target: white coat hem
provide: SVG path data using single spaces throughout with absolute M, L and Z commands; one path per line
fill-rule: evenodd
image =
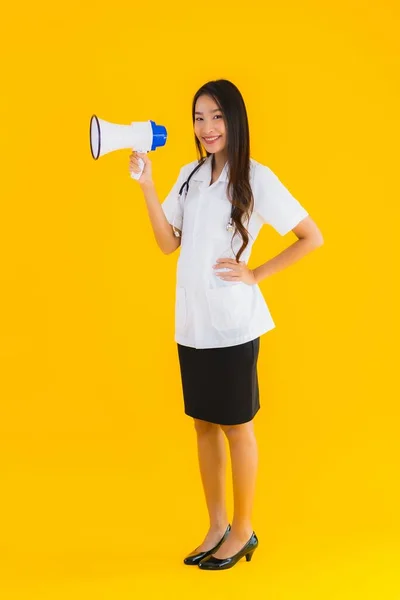
M 225 342 L 203 345 L 194 345 L 192 340 L 189 339 L 177 334 L 175 334 L 174 340 L 181 345 L 190 347 L 198 349 L 217 348 L 234 346 L 245 343 L 254 339 L 275 328 L 277 326 L 274 324 L 249 334 L 235 338 L 234 338 Z

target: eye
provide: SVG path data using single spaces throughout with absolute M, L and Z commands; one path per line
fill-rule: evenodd
M 215 117 L 223 118 L 222 117 L 222 115 L 215 115 Z M 197 117 L 196 120 L 201 119 L 203 119 L 201 117 Z

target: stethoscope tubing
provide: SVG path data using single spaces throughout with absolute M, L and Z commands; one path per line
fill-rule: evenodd
M 179 191 L 178 196 L 178 200 L 179 202 L 183 192 L 184 189 L 186 185 L 186 187 L 185 198 L 189 190 L 189 182 L 194 173 L 201 167 L 206 159 L 205 159 L 197 165 L 196 166 L 192 171 L 186 180 L 182 185 Z M 231 208 L 231 216 L 229 222 L 225 228 L 229 231 L 233 231 L 234 227 L 232 222 L 232 218 L 233 206 Z

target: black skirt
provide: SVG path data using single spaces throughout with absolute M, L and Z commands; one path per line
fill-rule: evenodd
M 191 417 L 223 425 L 232 425 L 244 423 L 252 420 L 260 407 L 257 368 L 260 341 L 259 337 L 245 343 L 228 347 L 204 349 L 197 349 L 177 344 L 180 367 L 185 413 Z

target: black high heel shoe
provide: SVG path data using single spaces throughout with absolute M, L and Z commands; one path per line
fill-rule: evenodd
M 211 555 L 204 560 L 200 561 L 198 565 L 200 569 L 209 570 L 221 570 L 231 568 L 244 556 L 246 556 L 246 562 L 250 561 L 254 552 L 258 545 L 258 539 L 254 531 L 248 541 L 239 552 L 232 556 L 227 558 L 219 559 Z
M 216 552 L 225 540 L 229 533 L 231 529 L 231 525 L 229 523 L 223 536 L 216 546 L 215 546 L 209 550 L 200 552 L 194 552 L 189 555 L 185 558 L 183 562 L 187 565 L 198 565 L 198 563 L 208 555 L 212 553 L 212 552 Z

